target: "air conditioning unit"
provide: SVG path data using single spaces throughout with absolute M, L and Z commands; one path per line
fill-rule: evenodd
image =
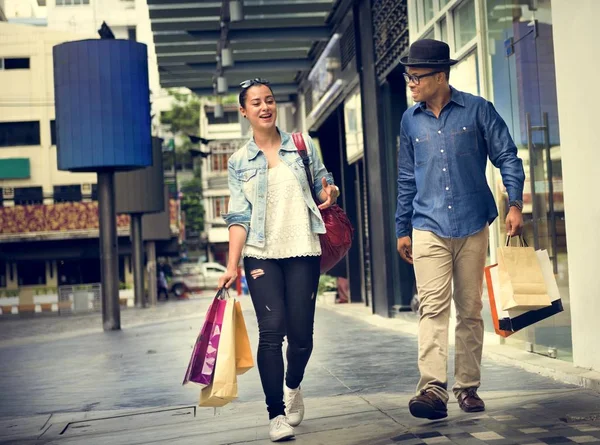
M 81 187 L 81 191 L 82 195 L 91 195 L 92 193 L 92 185 L 88 183 L 89 184 L 82 184 Z
M 13 200 L 14 198 L 14 188 L 12 188 L 6 187 L 2 189 L 2 195 L 3 199 L 8 200 Z

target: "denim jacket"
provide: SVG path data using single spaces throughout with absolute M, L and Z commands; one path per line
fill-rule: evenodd
M 228 178 L 230 197 L 228 213 L 222 215 L 228 227 L 239 225 L 245 228 L 247 235 L 246 244 L 257 247 L 265 247 L 265 226 L 267 195 L 268 162 L 265 156 L 252 138 L 230 157 L 228 164 Z M 310 169 L 315 183 L 309 186 L 302 160 L 292 139 L 291 134 L 278 130 L 281 136 L 282 144 L 278 154 L 280 158 L 291 170 L 299 181 L 303 191 L 304 200 L 310 211 L 311 230 L 319 235 L 325 233 L 325 226 L 318 208 L 312 197 L 310 187 L 314 187 L 315 192 L 318 197 L 323 188 L 321 179 L 325 177 L 328 184 L 333 184 L 333 177 L 326 169 L 316 152 L 313 142 L 308 135 L 304 135 L 310 160 Z

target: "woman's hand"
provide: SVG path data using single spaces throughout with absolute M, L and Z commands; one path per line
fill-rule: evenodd
M 335 204 L 340 194 L 339 188 L 337 186 L 328 184 L 325 178 L 322 178 L 323 191 L 321 191 L 320 198 L 324 202 L 317 207 L 322 210 L 327 208 Z
M 218 289 L 224 288 L 229 289 L 233 283 L 235 283 L 236 280 L 238 275 L 237 272 L 237 268 L 235 269 L 230 269 L 228 268 L 226 272 L 221 276 L 218 282 Z

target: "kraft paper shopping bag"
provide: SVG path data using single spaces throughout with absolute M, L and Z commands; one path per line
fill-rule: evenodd
M 235 311 L 235 335 L 236 357 L 236 365 L 237 375 L 243 374 L 253 367 L 254 363 L 250 343 L 240 302 L 236 301 L 234 309 Z
M 236 358 L 235 319 L 235 299 L 230 298 L 226 300 L 226 304 L 221 331 L 221 335 L 212 382 L 209 386 L 201 390 L 199 406 L 221 407 L 237 398 L 238 394 L 237 383 Z
M 564 310 L 550 259 L 546 250 L 539 250 L 535 252 L 541 267 L 549 296 L 551 300 L 551 306 L 545 307 L 540 309 L 526 310 L 503 310 L 498 297 L 500 290 L 498 268 L 497 264 L 492 265 L 485 268 L 485 277 L 486 279 L 491 312 L 495 330 L 497 334 L 503 337 L 507 337 L 518 331 L 559 313 Z
M 503 310 L 531 310 L 551 306 L 551 302 L 539 261 L 533 248 L 529 247 L 521 247 L 503 246 L 498 249 L 498 268 L 500 288 L 500 298 Z

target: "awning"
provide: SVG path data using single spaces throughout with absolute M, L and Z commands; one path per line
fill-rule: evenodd
M 299 81 L 310 70 L 315 56 L 330 38 L 336 19 L 336 11 L 341 0 L 243 0 L 203 1 L 169 0 L 147 0 L 148 4 L 162 88 L 187 87 L 199 95 L 214 95 L 218 76 L 225 77 L 231 93 L 237 91 L 240 82 L 250 78 L 264 78 L 269 80 L 279 100 L 284 100 L 297 93 Z M 233 64 L 228 66 L 229 55 L 233 60 Z

